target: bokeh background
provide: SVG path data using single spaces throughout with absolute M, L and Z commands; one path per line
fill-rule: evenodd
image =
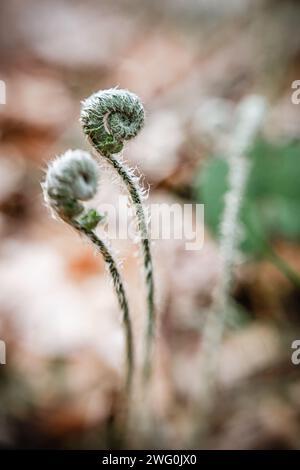
M 0 365 L 0 446 L 14 448 L 104 448 L 112 445 L 109 424 L 116 410 L 124 373 L 123 334 L 118 306 L 101 258 L 67 226 L 51 218 L 43 202 L 40 186 L 48 161 L 68 148 L 88 148 L 79 124 L 80 101 L 98 89 L 118 86 L 132 90 L 143 99 L 148 118 L 143 132 L 125 147 L 126 159 L 144 174 L 150 186 L 149 203 L 205 203 L 205 244 L 199 252 L 186 251 L 182 240 L 158 241 L 153 245 L 159 325 L 150 400 L 151 420 L 145 409 L 142 394 L 135 399 L 136 419 L 126 444 L 133 447 L 180 448 L 189 447 L 255 449 L 300 448 L 300 366 L 291 364 L 292 341 L 300 338 L 300 216 L 300 106 L 291 102 L 293 80 L 300 79 L 300 3 L 295 0 L 100 0 L 70 1 L 2 0 L 0 20 L 0 79 L 6 82 L 6 104 L 0 104 L 0 339 L 5 341 L 7 349 L 6 365 Z M 197 439 L 200 382 L 201 332 L 219 276 L 218 228 L 226 184 L 227 163 L 223 156 L 236 107 L 244 96 L 254 93 L 265 95 L 269 105 L 264 127 L 252 150 L 253 168 L 242 213 L 243 235 L 222 348 L 218 386 L 220 395 L 206 433 Z M 136 244 L 114 241 L 114 248 L 119 251 L 133 312 L 138 361 L 142 352 L 145 311 L 143 286 Z M 105 168 L 96 204 L 115 203 L 122 189 Z

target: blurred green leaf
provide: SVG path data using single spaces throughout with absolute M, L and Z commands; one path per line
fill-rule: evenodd
M 260 139 L 254 146 L 249 156 L 253 164 L 244 202 L 241 211 L 241 219 L 245 232 L 241 247 L 245 252 L 258 255 L 262 253 L 264 248 L 264 240 L 268 241 L 274 236 L 292 240 L 299 240 L 300 236 L 300 142 L 295 141 L 274 145 Z M 221 215 L 224 205 L 224 194 L 227 188 L 227 175 L 228 169 L 226 160 L 219 157 L 211 157 L 204 168 L 198 174 L 195 183 L 196 200 L 205 204 L 205 221 L 213 233 L 217 234 Z

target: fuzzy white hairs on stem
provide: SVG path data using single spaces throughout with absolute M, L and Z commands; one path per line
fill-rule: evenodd
M 96 227 L 103 217 L 94 209 L 88 209 L 87 211 L 82 202 L 90 199 L 97 193 L 99 174 L 99 169 L 96 162 L 89 153 L 79 150 L 69 150 L 49 164 L 45 181 L 42 185 L 45 200 L 54 215 L 56 215 L 90 240 L 103 257 L 111 277 L 115 290 L 120 308 L 123 315 L 123 320 L 126 342 L 126 362 L 127 366 L 126 383 L 126 387 L 129 392 L 131 386 L 134 366 L 133 345 L 133 339 L 131 322 L 127 298 L 119 270 L 116 262 L 111 252 L 109 245 L 97 236 L 95 232 Z
M 122 150 L 125 142 L 135 137 L 143 127 L 145 116 L 143 105 L 137 95 L 126 90 L 114 89 L 102 90 L 93 94 L 82 103 L 81 120 L 83 130 L 92 145 L 101 157 L 105 159 L 115 170 L 123 182 L 130 196 L 131 203 L 135 213 L 140 240 L 147 293 L 147 305 L 148 315 L 147 319 L 144 367 L 144 378 L 149 378 L 151 367 L 152 346 L 154 341 L 155 327 L 154 284 L 153 267 L 150 238 L 148 231 L 148 220 L 143 203 L 146 194 L 140 185 L 139 178 L 132 169 L 128 168 L 122 159 L 116 155 Z

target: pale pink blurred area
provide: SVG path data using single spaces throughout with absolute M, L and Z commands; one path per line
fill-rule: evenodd
M 243 96 L 256 91 L 266 96 L 271 106 L 263 130 L 270 139 L 299 139 L 299 108 L 290 101 L 290 83 L 300 77 L 299 6 L 296 2 L 261 1 L 131 0 L 20 1 L 6 0 L 1 2 L 0 31 L 0 79 L 6 83 L 6 104 L 0 104 L 0 337 L 7 345 L 7 363 L 0 366 L 0 447 L 49 448 L 109 448 L 111 442 L 108 428 L 121 400 L 125 373 L 125 344 L 122 318 L 107 270 L 101 257 L 90 244 L 64 223 L 54 219 L 44 202 L 41 188 L 48 162 L 69 148 L 90 149 L 79 124 L 81 101 L 95 91 L 113 87 L 126 88 L 139 95 L 145 107 L 146 123 L 140 134 L 124 146 L 122 156 L 141 176 L 141 183 L 149 194 L 144 204 L 195 204 L 194 181 L 213 153 L 220 153 L 226 148 L 237 105 Z M 244 263 L 242 255 L 236 268 L 231 309 L 220 354 L 222 361 L 217 381 L 221 396 L 212 416 L 212 428 L 203 442 L 195 441 L 194 432 L 198 425 L 201 378 L 202 331 L 220 275 L 219 246 L 204 219 L 195 223 L 205 239 L 202 248 L 193 252 L 186 249 L 185 240 L 154 240 L 152 244 L 154 268 L 157 326 L 153 356 L 153 378 L 146 394 L 140 382 L 145 343 L 146 309 L 144 280 L 137 241 L 133 240 L 112 240 L 112 249 L 120 259 L 132 315 L 137 372 L 133 402 L 132 429 L 126 445 L 133 447 L 158 448 L 295 448 L 299 447 L 299 373 L 290 363 L 290 329 L 280 330 L 279 296 L 294 300 L 299 311 L 299 299 L 281 274 L 264 262 Z M 125 194 L 121 183 L 107 166 L 101 165 L 99 192 L 89 205 L 103 211 L 106 204 L 117 205 L 119 196 Z M 296 268 L 300 269 L 299 245 L 278 246 Z M 299 332 L 299 322 L 287 318 L 287 326 Z

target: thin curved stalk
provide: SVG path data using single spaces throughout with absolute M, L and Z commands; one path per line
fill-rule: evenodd
M 129 390 L 132 382 L 134 364 L 133 343 L 133 338 L 128 303 L 121 277 L 116 263 L 107 244 L 97 236 L 94 230 L 103 217 L 94 209 L 86 209 L 81 201 L 86 201 L 94 197 L 97 191 L 99 174 L 98 170 L 98 166 L 89 153 L 79 150 L 73 151 L 69 150 L 55 160 L 49 165 L 45 181 L 42 185 L 45 200 L 54 215 L 56 214 L 61 219 L 77 230 L 81 234 L 85 235 L 96 247 L 103 257 L 109 269 L 122 313 L 126 339 L 126 360 L 127 364 L 126 385 L 126 389 Z
M 137 225 L 140 237 L 147 292 L 147 306 L 148 314 L 145 339 L 144 377 L 149 378 L 151 370 L 152 347 L 154 338 L 155 330 L 154 287 L 152 257 L 146 217 L 142 203 L 143 195 L 136 176 L 117 156 L 123 148 L 125 142 L 135 137 L 143 127 L 145 115 L 143 106 L 138 96 L 128 90 L 115 89 L 101 90 L 93 94 L 82 103 L 81 121 L 84 132 L 100 157 L 104 158 L 117 172 L 128 190 L 137 221 Z
M 115 290 L 120 308 L 123 314 L 123 320 L 126 338 L 126 363 L 127 367 L 126 378 L 126 387 L 129 391 L 131 387 L 134 367 L 133 344 L 133 338 L 132 329 L 127 298 L 119 270 L 113 256 L 105 242 L 99 238 L 93 230 L 88 229 L 77 221 L 73 221 L 72 226 L 79 232 L 87 237 L 96 247 L 103 257 L 105 262 L 107 265 L 112 278 Z
M 154 289 L 153 266 L 146 217 L 139 188 L 127 167 L 118 159 L 111 155 L 102 155 L 114 168 L 122 179 L 128 190 L 136 216 L 138 229 L 141 238 L 140 242 L 143 256 L 143 265 L 145 274 L 147 293 L 147 303 L 148 317 L 146 335 L 146 339 L 144 365 L 144 371 L 145 377 L 149 377 L 151 369 L 151 363 L 152 347 L 155 329 Z M 93 146 L 97 147 L 96 142 L 93 142 Z

